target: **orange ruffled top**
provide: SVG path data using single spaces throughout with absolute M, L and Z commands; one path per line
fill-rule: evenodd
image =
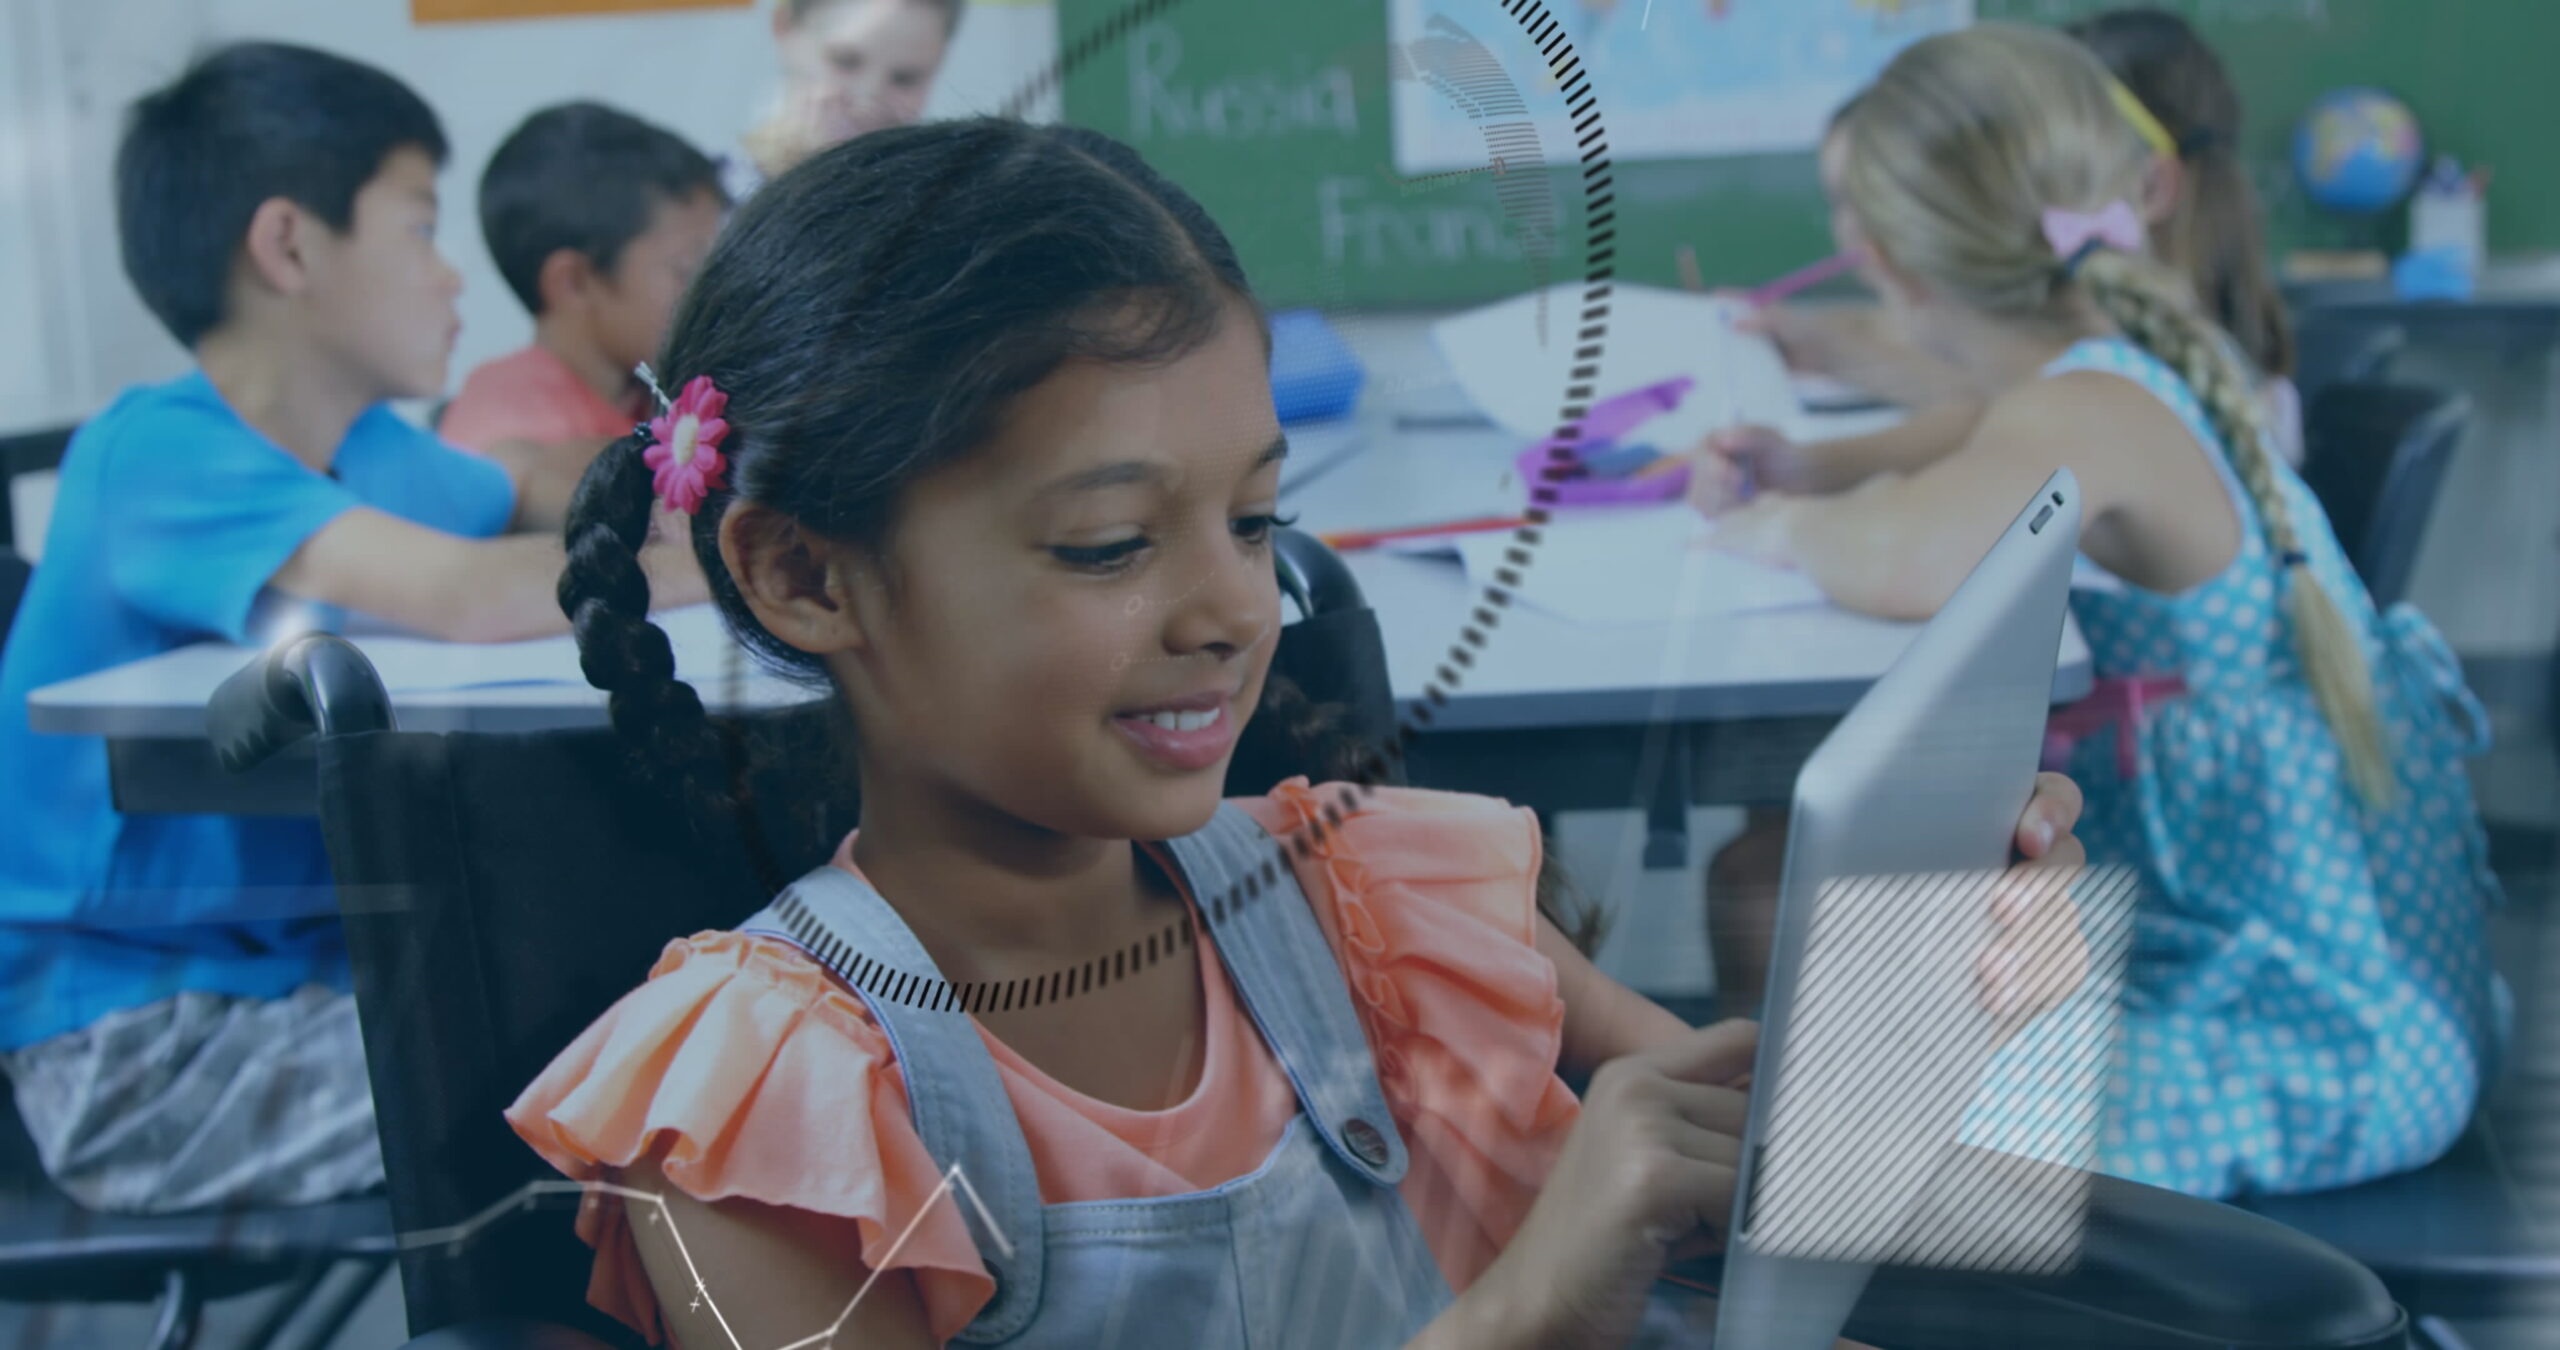
M 1578 1114 L 1577 1102 L 1555 1074 L 1563 1010 L 1552 964 L 1533 947 L 1540 840 L 1532 813 L 1481 797 L 1380 788 L 1305 854 L 1291 852 L 1296 873 L 1343 968 L 1412 1160 L 1400 1190 L 1453 1290 L 1468 1287 L 1516 1232 Z M 669 1182 L 705 1202 L 737 1197 L 853 1220 L 861 1259 L 875 1266 L 942 1181 L 912 1124 L 907 1094 L 888 1041 L 855 995 L 813 959 L 781 941 L 713 931 L 670 943 L 648 979 L 570 1045 L 505 1113 L 521 1137 L 570 1178 L 597 1180 L 668 1142 L 663 1170 Z M 1064 1087 L 981 1030 L 1028 1142 L 1044 1203 L 1171 1196 L 1214 1187 L 1258 1167 L 1298 1110 L 1291 1086 L 1215 961 L 1202 961 L 1206 1037 L 1198 1089 L 1164 1112 L 1130 1111 Z M 936 1339 L 947 1342 L 984 1306 L 993 1288 L 954 1206 L 936 1204 L 887 1263 L 911 1272 Z M 664 1330 L 619 1201 L 590 1192 L 577 1228 L 596 1249 L 589 1300 L 660 1344 Z M 1237 803 L 1274 834 L 1300 832 L 1342 796 L 1293 779 L 1269 796 Z M 849 839 L 836 864 L 852 868 Z

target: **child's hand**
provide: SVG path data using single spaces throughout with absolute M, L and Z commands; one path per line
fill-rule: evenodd
M 1736 425 L 1708 433 L 1691 452 L 1693 465 L 1686 497 L 1690 505 L 1709 518 L 1718 517 L 1752 499 L 1753 487 L 1785 484 L 1797 450 L 1783 433 L 1763 425 Z
M 1749 1071 L 1759 1031 L 1754 1023 L 1729 1020 L 1608 1062 L 1595 1074 L 1578 1120 L 1521 1228 L 1483 1279 L 1525 1301 L 1522 1342 L 1548 1346 L 1622 1346 L 1636 1329 L 1650 1287 L 1675 1247 L 1689 1248 L 1700 1233 L 1718 1237 L 1729 1218 L 1748 1106 L 1746 1094 L 1730 1085 Z
M 2084 805 L 2079 788 L 2063 775 L 2043 773 L 2016 830 L 2016 846 L 2021 859 L 1993 887 L 1990 901 L 1997 934 L 1978 965 L 1983 1007 L 2000 1019 L 2003 1041 L 2027 1022 L 2067 1000 L 2087 974 L 2088 952 L 2068 889 L 2085 865 L 2085 850 L 2072 831 Z
M 2070 778 L 2059 773 L 2039 772 L 2030 799 L 2019 820 L 2015 838 L 2016 851 L 2021 859 L 2031 862 L 2057 857 L 2057 849 L 2068 847 L 2074 871 L 2086 861 L 2073 832 L 2084 808 L 2084 794 Z
M 1705 547 L 1774 566 L 1793 568 L 1796 562 L 1790 530 L 1794 500 L 1775 493 L 1763 493 L 1748 504 L 1732 509 L 1714 519 L 1712 527 L 1700 542 Z

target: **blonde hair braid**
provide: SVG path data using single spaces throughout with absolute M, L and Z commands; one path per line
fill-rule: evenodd
M 2236 473 L 2255 504 L 2278 563 L 2278 581 L 2297 656 L 2316 701 L 2341 746 L 2350 780 L 2367 803 L 2384 807 L 2397 795 L 2388 739 L 2376 709 L 2371 675 L 2359 637 L 2335 598 L 2311 570 L 2278 476 L 2253 388 L 2223 339 L 2187 302 L 2182 289 L 2153 262 L 2103 250 L 2083 261 L 2076 278 L 2089 296 L 2132 341 L 2176 371 L 2202 403 Z

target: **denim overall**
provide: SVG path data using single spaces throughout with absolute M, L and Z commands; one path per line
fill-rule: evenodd
M 970 1018 L 930 992 L 948 987 L 912 933 L 878 892 L 839 867 L 819 867 L 741 929 L 790 941 L 841 974 L 890 1039 L 925 1150 L 946 1170 L 958 1165 L 1011 1246 L 1008 1256 L 962 1194 L 951 1194 L 996 1285 L 992 1299 L 955 1340 L 972 1345 L 1127 1349 L 1401 1346 L 1451 1301 L 1452 1295 L 1397 1187 L 1408 1162 L 1338 963 L 1288 867 L 1248 899 L 1241 883 L 1282 847 L 1243 811 L 1226 804 L 1203 830 L 1160 848 L 1209 922 L 1211 947 L 1294 1088 L 1302 1110 L 1256 1170 L 1208 1191 L 1155 1199 L 1042 1204 L 1027 1145 L 991 1057 Z M 869 978 L 854 978 L 857 952 Z

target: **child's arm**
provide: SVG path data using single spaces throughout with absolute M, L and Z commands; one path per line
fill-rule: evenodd
M 1917 472 L 1961 448 L 1979 427 L 1984 405 L 1967 398 L 1930 406 L 1874 433 L 1798 444 L 1773 428 L 1755 425 L 1730 426 L 1708 434 L 1693 453 L 1703 463 L 1720 459 L 1734 466 L 1736 473 L 1704 473 L 1693 481 L 1690 501 L 1712 517 L 1741 504 L 1738 483 L 1745 475 L 1758 490 L 1797 495 L 1826 495 L 1847 491 L 1880 474 Z
M 1587 1079 L 1601 1064 L 1623 1055 L 1668 1042 L 1690 1030 L 1686 1021 L 1602 972 L 1544 915 L 1536 918 L 1535 946 L 1555 965 L 1558 994 L 1565 1008 L 1558 1068 L 1571 1079 Z
M 2130 402 L 2150 397 L 2112 376 L 2076 372 L 2026 386 L 1991 410 L 1961 449 L 1916 472 L 1879 474 L 1853 490 L 1833 496 L 1769 496 L 1718 517 L 1714 546 L 1803 570 L 1845 608 L 1889 619 L 1919 621 L 1934 616 L 2042 482 L 2066 463 L 2075 470 L 2083 496 L 2084 535 L 2114 514 L 2158 492 L 2142 456 L 2122 452 L 2124 423 L 2160 414 Z
M 1779 491 L 1816 494 L 1842 492 L 1880 473 L 1913 472 L 1937 462 L 1963 446 L 1980 424 L 1984 409 L 1977 399 L 1953 399 L 1918 410 L 1890 427 L 1865 435 L 1833 439 L 1804 446 L 1796 458 L 1802 466 L 1802 484 L 1773 483 Z
M 657 1205 L 625 1199 L 625 1214 L 672 1345 L 687 1350 L 715 1347 L 832 1344 L 871 1350 L 931 1350 L 935 1346 L 920 1295 L 909 1272 L 894 1269 L 876 1280 L 857 1254 L 862 1248 L 855 1221 L 736 1199 L 704 1203 L 667 1182 L 654 1158 L 622 1170 L 618 1184 L 664 1197 L 664 1217 L 652 1221 Z
M 375 509 L 346 510 L 305 541 L 272 577 L 271 585 L 287 593 L 383 619 L 430 637 L 457 642 L 497 642 L 552 635 L 568 630 L 555 593 L 567 559 L 556 536 L 528 534 L 481 540 L 443 533 Z M 706 600 L 709 590 L 689 552 L 654 545 L 640 554 L 654 606 L 669 607 Z
M 1979 962 L 1984 1005 L 2004 1019 L 2003 1036 L 2069 996 L 2085 976 L 2086 954 L 2080 943 L 2051 943 L 2027 931 L 2077 916 L 2066 893 L 2048 880 L 2055 873 L 2075 875 L 2085 856 L 2073 832 L 2084 802 L 2078 787 L 2061 774 L 2042 773 L 2016 831 L 2015 846 L 2026 865 L 2016 866 L 1992 896 L 1993 917 L 2001 932 Z M 1565 1011 L 1559 1070 L 1585 1078 L 1609 1060 L 1671 1041 L 1691 1030 L 1682 1019 L 1598 970 L 1551 922 L 1538 917 L 1535 945 L 1554 965 Z M 2063 958 L 2046 968 L 2026 969 L 2016 954 L 2028 950 L 2057 951 Z
M 564 523 L 570 501 L 588 466 L 610 441 L 596 440 L 547 445 L 521 440 L 507 440 L 492 444 L 486 454 L 508 472 L 516 491 L 516 509 L 509 528 L 516 531 L 556 531 Z

